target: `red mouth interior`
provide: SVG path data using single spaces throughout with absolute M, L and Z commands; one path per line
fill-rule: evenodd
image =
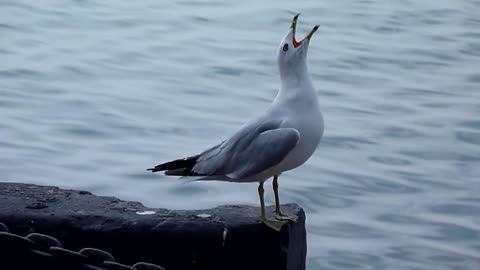
M 298 42 L 297 40 L 296 42 L 295 36 L 293 36 L 293 40 L 292 41 L 294 48 L 296 48 L 300 46 L 302 41 Z

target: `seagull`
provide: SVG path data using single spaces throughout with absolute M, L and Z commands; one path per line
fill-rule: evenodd
M 243 183 L 248 182 L 259 182 L 258 191 L 260 202 L 260 214 L 261 222 L 278 231 L 289 221 L 297 222 L 297 217 L 282 213 L 280 206 L 278 187 L 278 179 L 281 173 L 294 169 L 305 163 L 313 154 L 320 142 L 324 132 L 324 123 L 317 96 L 307 65 L 307 53 L 310 39 L 320 26 L 316 25 L 302 41 L 296 41 L 295 34 L 299 13 L 293 19 L 289 30 L 282 40 L 277 51 L 277 60 L 281 82 L 280 90 L 271 104 L 262 114 L 246 123 L 231 137 L 199 154 L 175 160 L 161 164 L 147 170 L 153 172 L 163 171 L 165 175 L 189 177 L 193 177 L 194 181 L 205 180 L 214 180 Z M 273 177 L 272 183 L 275 199 L 275 217 L 269 219 L 265 213 L 264 190 L 264 182 Z

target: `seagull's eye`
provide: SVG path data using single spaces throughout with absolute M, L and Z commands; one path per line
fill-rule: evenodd
M 283 49 L 283 51 L 287 51 L 288 49 L 288 44 L 284 44 Z

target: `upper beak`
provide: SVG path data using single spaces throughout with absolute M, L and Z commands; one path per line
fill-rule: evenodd
M 300 14 L 299 12 L 297 15 L 295 15 L 292 21 L 291 25 L 292 33 L 293 31 L 292 43 L 295 48 L 299 47 L 301 45 L 301 41 L 299 42 L 296 40 L 295 35 L 296 30 L 297 20 Z
M 314 26 L 312 30 L 308 33 L 304 39 L 299 42 L 296 40 L 295 36 L 297 21 L 300 14 L 299 12 L 298 14 L 294 16 L 293 21 L 292 19 L 291 27 L 293 34 L 293 38 L 292 42 L 294 47 L 296 48 L 299 47 L 304 40 L 310 40 L 310 39 L 314 33 L 318 30 L 319 26 L 319 25 Z
M 301 13 L 299 13 L 295 15 L 293 19 L 291 24 L 291 28 L 293 31 L 294 33 L 296 29 L 297 20 L 300 14 Z

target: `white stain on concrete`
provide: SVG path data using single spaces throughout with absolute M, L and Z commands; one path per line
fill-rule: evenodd
M 225 226 L 223 233 L 223 241 L 222 245 L 224 248 L 226 240 L 226 239 L 228 232 L 227 226 L 226 228 Z
M 136 214 L 141 215 L 152 215 L 156 213 L 155 211 L 137 211 Z

